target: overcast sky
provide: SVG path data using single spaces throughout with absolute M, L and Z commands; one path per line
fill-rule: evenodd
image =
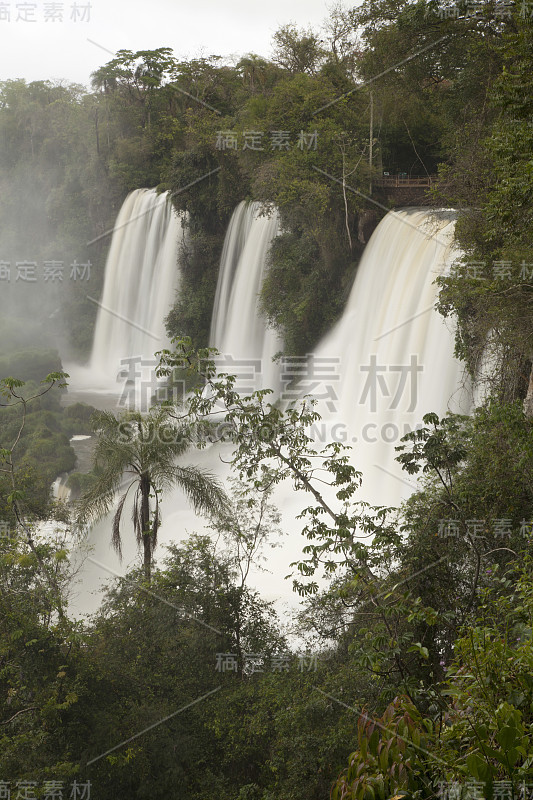
M 283 24 L 294 22 L 300 27 L 319 25 L 327 15 L 332 0 L 200 0 L 91 0 L 87 10 L 88 0 L 65 0 L 61 2 L 46 0 L 3 0 L 0 4 L 0 80 L 22 78 L 27 80 L 64 79 L 88 85 L 90 73 L 113 57 L 108 51 L 150 49 L 166 46 L 171 47 L 176 55 L 183 58 L 214 54 L 228 56 L 254 52 L 267 57 L 270 52 L 272 34 Z

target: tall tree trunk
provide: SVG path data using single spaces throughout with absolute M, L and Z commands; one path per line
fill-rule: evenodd
M 99 131 L 99 127 L 98 108 L 96 108 L 95 113 L 95 123 L 96 143 L 96 147 L 97 155 L 100 156 L 100 146 Z
M 528 389 L 524 401 L 523 406 L 524 414 L 528 419 L 533 420 L 533 360 L 530 373 Z
M 346 175 L 345 154 L 345 150 L 343 146 L 342 151 L 342 185 L 344 202 L 345 210 L 345 224 L 349 243 L 350 251 L 352 251 L 353 247 L 350 229 L 347 197 L 346 190 Z
M 142 534 L 144 550 L 144 567 L 145 579 L 148 584 L 151 582 L 151 570 L 152 546 L 150 528 L 150 511 L 149 507 L 150 481 L 149 477 L 143 476 L 141 479 L 141 512 Z
M 241 633 L 242 621 L 241 617 L 242 603 L 242 587 L 237 593 L 236 601 L 234 606 L 235 610 L 235 625 L 236 651 L 238 666 L 238 673 L 241 679 L 244 679 L 244 656 L 241 643 Z

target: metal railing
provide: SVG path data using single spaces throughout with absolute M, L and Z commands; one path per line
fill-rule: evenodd
M 398 175 L 394 176 L 383 176 L 373 180 L 374 186 L 391 187 L 430 187 L 436 180 L 438 176 L 409 176 Z

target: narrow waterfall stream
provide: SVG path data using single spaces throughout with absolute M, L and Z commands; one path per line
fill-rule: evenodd
M 110 401 L 91 398 L 92 393 L 103 396 L 120 394 L 126 387 L 126 382 L 140 378 L 149 382 L 155 361 L 154 353 L 168 345 L 164 321 L 171 308 L 179 282 L 178 264 L 180 249 L 185 235 L 181 220 L 174 210 L 167 194 L 157 194 L 156 190 L 140 189 L 130 193 L 124 202 L 117 218 L 107 259 L 102 297 L 99 303 L 90 364 L 84 368 L 68 365 L 73 390 L 82 390 L 88 394 L 86 401 L 97 406 L 116 407 L 116 398 Z M 146 406 L 145 397 L 135 397 L 135 401 Z
M 236 361 L 255 361 L 256 389 L 265 387 L 273 389 L 277 395 L 279 389 L 279 368 L 272 361 L 273 356 L 284 348 L 282 340 L 261 315 L 259 307 L 259 296 L 265 272 L 270 245 L 279 232 L 279 217 L 275 211 L 268 215 L 261 215 L 261 204 L 241 202 L 234 212 L 229 225 L 222 255 L 211 326 L 210 345 L 218 349 L 225 365 L 223 371 L 231 372 L 231 364 Z

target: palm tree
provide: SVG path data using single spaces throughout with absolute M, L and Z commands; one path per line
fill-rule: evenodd
M 96 522 L 110 511 L 116 496 L 120 492 L 119 503 L 112 522 L 112 544 L 120 557 L 122 556 L 121 517 L 129 491 L 134 487 L 133 526 L 138 545 L 143 548 L 145 580 L 149 583 L 151 579 L 151 568 L 160 522 L 160 493 L 178 485 L 185 493 L 196 511 L 205 513 L 227 511 L 228 499 L 222 487 L 213 475 L 194 466 L 179 466 L 175 461 L 191 447 L 190 429 L 173 421 L 168 407 L 153 407 L 146 415 L 136 411 L 125 412 L 117 417 L 110 412 L 97 412 L 93 418 L 94 431 L 99 435 L 94 454 L 94 467 L 95 481 L 77 503 L 77 523 L 81 526 Z M 152 511 L 150 501 L 152 497 L 156 500 Z

